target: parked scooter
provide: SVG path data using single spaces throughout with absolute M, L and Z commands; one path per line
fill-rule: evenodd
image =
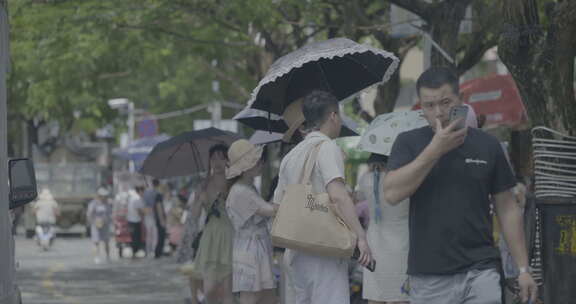
M 55 237 L 55 230 L 54 225 L 50 224 L 38 224 L 36 227 L 36 239 L 38 244 L 44 251 L 48 251 L 52 245 L 53 242 Z

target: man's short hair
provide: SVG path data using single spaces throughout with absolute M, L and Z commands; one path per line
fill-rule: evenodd
M 157 179 L 153 179 L 152 181 L 152 185 L 155 187 L 159 186 L 160 184 L 159 180 Z
M 453 69 L 446 67 L 431 67 L 420 75 L 418 79 L 416 84 L 416 88 L 418 96 L 420 96 L 420 90 L 423 86 L 425 88 L 436 89 L 446 84 L 449 84 L 452 88 L 454 94 L 459 95 L 459 80 L 458 76 Z
M 315 129 L 321 126 L 326 120 L 328 116 L 331 112 L 339 112 L 338 99 L 332 94 L 328 92 L 319 90 L 315 90 L 310 93 L 304 97 L 303 102 L 302 108 L 303 114 L 305 118 L 306 124 L 306 128 L 311 129 Z

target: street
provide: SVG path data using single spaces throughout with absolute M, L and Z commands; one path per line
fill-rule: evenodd
M 183 277 L 178 270 L 179 265 L 173 262 L 172 258 L 164 258 L 160 260 L 141 258 L 134 261 L 127 259 L 119 260 L 115 246 L 111 245 L 112 261 L 100 264 L 94 263 L 93 248 L 88 238 L 58 238 L 49 252 L 42 252 L 33 240 L 18 236 L 16 240 L 17 282 L 21 291 L 24 304 L 104 304 L 111 303 L 134 304 L 173 304 L 184 303 L 185 291 Z

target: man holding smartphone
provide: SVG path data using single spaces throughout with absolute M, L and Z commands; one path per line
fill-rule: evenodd
M 410 249 L 408 263 L 408 274 L 410 278 L 410 294 L 411 304 L 492 304 L 501 303 L 499 264 L 499 253 L 493 242 L 490 203 L 494 203 L 503 235 L 520 270 L 519 281 L 522 301 L 535 300 L 537 295 L 537 287 L 530 273 L 523 229 L 523 220 L 512 191 L 516 181 L 497 139 L 478 129 L 459 126 L 464 118 L 456 114 L 451 122 L 451 108 L 462 105 L 459 95 L 459 81 L 455 73 L 448 68 L 434 67 L 424 72 L 417 81 L 417 89 L 423 113 L 430 125 L 400 134 L 394 144 L 388 163 L 389 172 L 384 181 L 385 199 L 392 205 L 410 197 Z

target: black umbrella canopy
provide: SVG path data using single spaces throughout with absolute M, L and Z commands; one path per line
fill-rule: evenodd
M 328 91 L 335 95 L 339 100 L 343 100 L 373 85 L 386 82 L 397 68 L 399 63 L 398 58 L 391 53 L 366 45 L 360 44 L 345 38 L 337 38 L 309 44 L 278 59 L 271 67 L 266 75 L 254 90 L 249 104 L 251 108 L 263 110 L 280 115 L 289 104 L 316 89 Z
M 247 107 L 241 111 L 236 114 L 233 119 L 255 130 L 259 130 L 272 132 L 279 133 L 283 133 L 288 130 L 288 127 L 284 121 L 282 116 L 260 110 L 255 109 Z
M 266 131 L 276 133 L 285 133 L 289 128 L 282 116 L 268 112 L 247 107 L 235 115 L 233 119 L 255 130 Z M 357 136 L 359 135 L 357 123 L 351 119 L 343 115 L 342 114 L 343 122 L 340 137 L 353 136 Z
M 198 174 L 204 172 L 208 169 L 209 155 L 209 149 L 216 144 L 224 144 L 229 146 L 235 141 L 241 138 L 238 134 L 214 128 L 209 128 L 200 130 L 187 132 L 178 135 L 156 145 L 145 160 L 140 171 L 143 174 L 152 176 L 156 178 L 165 178 Z

